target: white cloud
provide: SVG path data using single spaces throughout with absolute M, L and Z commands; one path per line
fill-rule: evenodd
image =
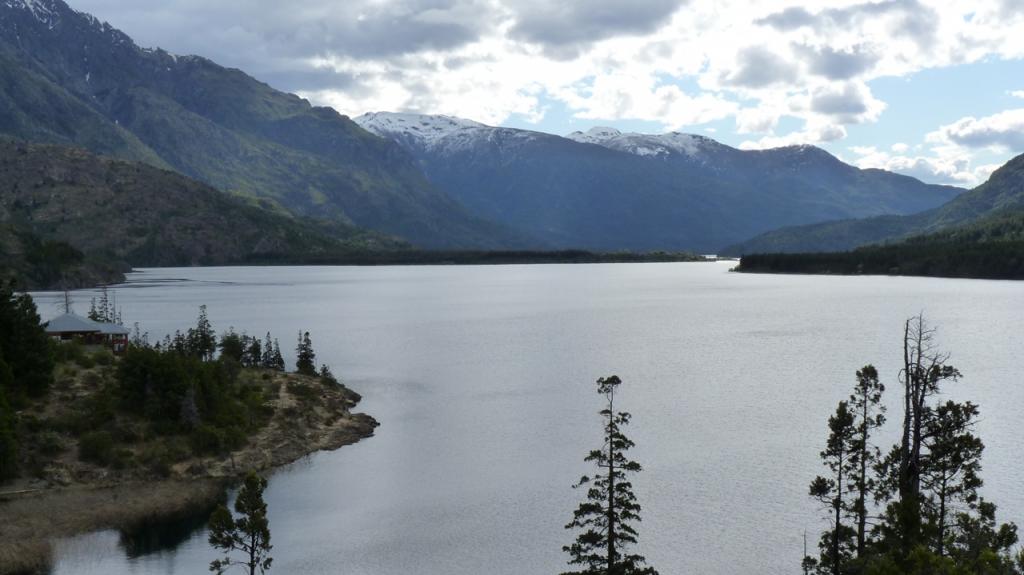
M 1009 0 L 824 0 L 809 4 L 803 0 L 638 0 L 631 2 L 568 0 L 557 5 L 539 0 L 353 0 L 345 3 L 311 0 L 295 6 L 269 0 L 202 2 L 195 0 L 76 0 L 76 8 L 97 13 L 136 37 L 144 45 L 161 44 L 175 52 L 202 54 L 227 65 L 239 67 L 274 85 L 351 115 L 377 110 L 413 111 L 459 115 L 494 124 L 514 117 L 537 122 L 551 106 L 563 106 L 579 119 L 655 121 L 670 130 L 732 117 L 739 132 L 759 135 L 748 146 L 774 142 L 826 142 L 845 137 L 848 126 L 879 121 L 886 104 L 870 91 L 868 82 L 883 77 L 905 77 L 917 71 L 992 59 L 1024 58 L 1024 10 L 1008 9 Z M 977 127 L 963 126 L 949 138 L 993 137 Z M 798 121 L 796 130 L 779 122 L 784 116 Z
M 927 141 L 937 144 L 952 144 L 968 148 L 978 148 L 991 147 L 1015 153 L 1024 152 L 1024 108 L 1008 110 L 984 118 L 966 117 L 950 124 L 942 126 L 936 131 L 927 135 Z
M 1024 90 L 1018 90 L 1014 91 L 1010 91 L 1009 94 L 1014 97 L 1024 99 Z
M 805 129 L 778 136 L 774 135 L 765 136 L 757 140 L 748 140 L 741 143 L 739 147 L 743 149 L 763 149 L 784 146 L 821 144 L 841 140 L 847 136 L 847 132 L 844 126 L 828 123 L 809 122 Z
M 653 77 L 643 75 L 609 74 L 593 78 L 590 85 L 581 89 L 577 85 L 563 89 L 555 95 L 565 102 L 578 118 L 593 120 L 602 120 L 627 118 L 659 122 L 668 130 L 674 130 L 689 125 L 700 124 L 728 117 L 736 111 L 737 105 L 712 93 L 691 96 L 675 85 L 658 85 Z
M 826 116 L 831 117 L 833 121 L 843 124 L 854 124 L 872 121 L 876 120 L 885 108 L 885 103 L 873 97 L 867 86 L 860 83 L 851 82 L 840 85 L 833 85 L 815 89 L 811 94 L 809 106 L 813 112 Z
M 973 187 L 985 181 L 1001 164 L 986 163 L 978 164 L 971 150 L 932 138 L 932 146 L 920 154 L 907 154 L 911 147 L 901 143 L 893 144 L 888 151 L 874 146 L 852 146 L 847 148 L 856 156 L 849 162 L 861 168 L 878 168 L 914 177 L 929 183 L 947 184 L 965 187 Z

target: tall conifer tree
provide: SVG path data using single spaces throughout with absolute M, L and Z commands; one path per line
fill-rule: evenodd
M 235 566 L 240 566 L 251 575 L 264 574 L 272 565 L 269 523 L 267 516 L 267 506 L 262 496 L 267 484 L 266 479 L 250 472 L 245 479 L 242 487 L 236 499 L 234 509 L 239 516 L 236 520 L 225 506 L 221 505 L 212 513 L 209 524 L 209 543 L 216 548 L 223 550 L 226 556 L 210 563 L 210 570 L 220 575 Z M 241 552 L 242 559 L 238 559 L 231 555 L 232 552 Z
M 570 555 L 569 564 L 581 569 L 563 575 L 658 575 L 654 567 L 644 566 L 646 559 L 638 554 L 628 553 L 627 548 L 637 543 L 636 523 L 640 522 L 640 507 L 628 476 L 642 470 L 640 464 L 627 458 L 626 453 L 634 444 L 621 430 L 629 423 L 631 415 L 626 412 L 616 412 L 614 403 L 616 390 L 621 383 L 620 378 L 614 375 L 597 380 L 598 392 L 605 397 L 606 407 L 599 412 L 604 421 L 603 446 L 590 452 L 584 460 L 596 465 L 597 473 L 593 478 L 585 476 L 573 487 L 586 489 L 586 500 L 579 505 L 566 529 L 581 531 L 573 543 L 562 548 Z

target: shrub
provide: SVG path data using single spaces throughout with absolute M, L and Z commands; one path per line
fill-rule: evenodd
M 190 441 L 193 452 L 197 455 L 211 455 L 220 453 L 224 450 L 226 437 L 223 431 L 217 428 L 205 424 L 197 427 L 190 435 Z
M 83 461 L 106 466 L 112 462 L 115 456 L 114 449 L 114 441 L 112 435 L 106 431 L 94 431 L 82 435 L 79 442 L 79 459 Z
M 109 465 L 111 467 L 120 470 L 130 466 L 133 456 L 132 452 L 125 448 L 113 449 Z
M 92 356 L 93 361 L 98 365 L 105 366 L 109 366 L 114 363 L 115 359 L 111 351 L 106 349 L 102 349 L 94 353 Z
M 77 359 L 83 356 L 85 352 L 83 347 L 78 341 L 68 341 L 56 343 L 52 346 L 54 358 L 57 362 L 62 363 L 72 361 L 77 361 Z
M 81 367 L 85 369 L 90 369 L 95 367 L 96 363 L 92 355 L 88 355 L 83 352 L 79 357 L 75 358 L 75 362 Z
M 33 414 L 22 414 L 20 417 L 20 422 L 28 432 L 33 433 L 39 432 L 46 428 L 49 424 L 46 420 L 41 419 Z
M 101 384 L 103 380 L 101 376 L 97 373 L 93 371 L 90 371 L 83 374 L 82 379 L 84 384 L 90 387 L 96 388 Z
M 122 443 L 133 443 L 139 441 L 141 438 L 135 427 L 124 424 L 114 424 L 111 428 L 112 435 L 117 442 Z
M 66 446 L 64 441 L 59 434 L 52 431 L 46 431 L 39 434 L 38 445 L 40 453 L 49 456 L 54 456 L 59 454 L 66 450 Z
M 248 441 L 248 436 L 244 429 L 237 427 L 232 427 L 224 430 L 225 447 L 229 450 L 235 450 L 244 447 Z
M 167 449 L 161 445 L 145 450 L 139 455 L 140 462 L 152 473 L 160 477 L 165 478 L 169 477 L 172 471 L 173 459 Z

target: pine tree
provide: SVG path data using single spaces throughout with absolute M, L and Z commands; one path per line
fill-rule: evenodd
M 315 353 L 312 346 L 309 332 L 299 333 L 296 351 L 296 369 L 299 374 L 312 376 L 316 376 L 317 372 L 315 362 Z
M 338 384 L 338 381 L 330 369 L 326 364 L 322 364 L 318 375 L 325 383 Z
M 262 368 L 276 368 L 274 353 L 274 341 L 271 337 L 271 333 L 268 331 L 266 335 L 265 342 L 263 346 L 261 364 Z
M 243 364 L 247 367 L 260 367 L 263 363 L 263 352 L 260 339 L 256 337 L 242 336 L 245 342 L 246 350 Z
M 825 450 L 820 453 L 820 457 L 831 472 L 829 477 L 818 476 L 812 481 L 809 490 L 811 496 L 829 509 L 830 518 L 832 529 L 823 533 L 819 545 L 822 554 L 818 562 L 819 572 L 839 575 L 842 571 L 842 566 L 851 558 L 856 532 L 843 519 L 849 507 L 844 495 L 849 491 L 849 473 L 854 440 L 857 431 L 854 414 L 850 411 L 846 401 L 840 401 L 834 415 L 829 418 L 828 424 L 830 432 Z
M 616 412 L 614 404 L 615 392 L 622 380 L 615 375 L 597 380 L 598 392 L 605 397 L 607 407 L 599 412 L 604 421 L 604 443 L 602 448 L 591 451 L 584 460 L 597 466 L 598 474 L 592 478 L 584 476 L 573 488 L 587 488 L 586 500 L 579 505 L 566 529 L 582 531 L 571 545 L 564 546 L 563 550 L 571 556 L 568 564 L 582 568 L 563 575 L 658 575 L 653 567 L 645 567 L 646 559 L 640 555 L 627 553 L 626 548 L 637 543 L 636 523 L 640 522 L 640 508 L 627 475 L 641 471 L 640 464 L 627 458 L 625 454 L 635 444 L 622 433 L 622 428 L 628 424 L 631 416 L 625 412 Z
M 209 570 L 221 575 L 231 567 L 240 566 L 247 570 L 250 575 L 262 574 L 269 570 L 272 563 L 269 524 L 267 516 L 267 506 L 262 496 L 267 484 L 267 480 L 250 471 L 245 480 L 234 504 L 235 512 L 240 515 L 236 520 L 227 508 L 221 504 L 212 514 L 209 523 L 209 542 L 214 548 L 222 549 L 225 553 L 224 557 L 211 562 Z M 239 560 L 232 557 L 231 552 L 241 552 L 243 558 Z
M 207 309 L 205 305 L 199 306 L 199 314 L 196 327 L 188 330 L 186 341 L 187 353 L 205 360 L 212 360 L 217 350 L 217 337 L 212 326 L 207 317 Z
M 1021 575 L 1024 571 L 1024 553 L 1012 558 L 1012 550 L 1017 541 L 1017 527 L 1012 524 L 996 524 L 995 506 L 979 497 L 982 442 L 971 431 L 979 411 L 973 403 L 937 402 L 943 382 L 959 380 L 960 372 L 946 363 L 949 355 L 936 351 L 935 332 L 919 315 L 904 325 L 904 367 L 900 375 L 904 390 L 902 436 L 883 459 L 869 441 L 885 420 L 880 398 L 884 390 L 873 367 L 867 366 L 857 373 L 858 384 L 849 402 L 842 402 L 829 423 L 831 434 L 823 456 L 832 474 L 828 479 L 819 477 L 812 483 L 811 494 L 829 507 L 833 529 L 822 535 L 820 560 L 805 556 L 802 566 L 806 572 L 879 575 L 989 573 L 996 575 Z M 885 509 L 871 533 L 871 541 L 865 541 L 866 505 L 864 501 L 867 491 Z M 857 529 L 851 529 L 843 519 L 854 520 Z M 873 467 L 874 477 L 868 477 L 867 468 Z M 857 551 L 857 560 L 852 560 L 852 549 Z
M 871 473 L 879 459 L 879 449 L 871 443 L 873 432 L 885 423 L 885 407 L 881 402 L 885 387 L 879 380 L 878 372 L 874 366 L 866 365 L 856 373 L 857 383 L 854 391 L 849 400 L 849 405 L 856 418 L 855 432 L 851 444 L 850 460 L 851 486 L 857 495 L 852 505 L 856 531 L 856 553 L 858 558 L 865 555 L 867 538 L 868 496 L 875 491 L 876 482 Z
M 116 310 L 116 306 L 112 301 L 110 293 L 107 286 L 102 286 L 100 296 L 98 300 L 94 296 L 91 300 L 88 318 L 94 321 L 105 323 L 120 323 L 118 318 L 119 314 Z
M 0 482 L 13 478 L 17 475 L 18 461 L 18 444 L 15 432 L 15 424 L 14 413 L 7 400 L 7 390 L 13 386 L 13 373 L 8 365 L 4 360 L 2 350 L 0 348 Z
M 977 509 L 979 501 L 977 490 L 983 485 L 980 476 L 982 454 L 984 446 L 981 440 L 969 432 L 978 414 L 977 406 L 969 402 L 961 403 L 948 401 L 934 409 L 926 424 L 925 438 L 928 451 L 922 467 L 922 487 L 927 494 L 925 514 L 929 521 L 934 537 L 933 548 L 940 557 L 947 554 L 947 541 L 953 521 L 953 511 L 959 503 L 967 506 L 966 511 Z
M 270 367 L 279 371 L 285 371 L 285 363 L 280 348 L 278 340 L 275 338 L 273 342 L 273 351 L 271 357 L 271 362 Z
M 4 351 L 6 361 L 11 370 L 14 379 L 7 391 L 7 400 L 16 407 L 25 401 L 25 397 L 39 397 L 46 393 L 53 379 L 54 362 L 49 340 L 41 324 L 34 301 L 28 294 L 18 294 L 13 291 L 13 283 L 5 285 L 0 284 L 0 346 Z
M 148 348 L 149 346 L 148 332 L 141 332 L 140 326 L 138 322 L 134 322 L 131 334 L 130 342 L 131 346 L 138 348 Z
M 219 346 L 221 353 L 221 358 L 230 358 L 244 365 L 244 361 L 247 348 L 244 336 L 238 334 L 233 327 L 229 327 L 228 331 L 223 334 L 220 338 Z

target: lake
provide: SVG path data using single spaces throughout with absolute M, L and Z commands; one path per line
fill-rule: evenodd
M 600 443 L 602 405 L 594 381 L 614 373 L 624 380 L 616 402 L 634 415 L 627 432 L 637 445 L 632 454 L 645 468 L 633 481 L 643 512 L 639 551 L 663 574 L 798 573 L 805 532 L 813 549 L 822 525 L 822 512 L 807 496 L 808 482 L 823 470 L 817 457 L 825 443 L 827 418 L 852 389 L 856 369 L 874 362 L 889 389 L 890 420 L 885 445 L 895 439 L 903 320 L 922 311 L 939 330 L 938 341 L 965 378 L 947 388 L 951 396 L 980 403 L 982 415 L 977 431 L 987 445 L 984 461 L 985 496 L 999 505 L 999 518 L 1024 524 L 1024 458 L 1019 457 L 1024 395 L 1021 372 L 1024 283 L 921 278 L 781 276 L 729 273 L 730 263 L 393 267 L 254 267 L 143 269 L 115 290 L 127 326 L 136 321 L 153 337 L 193 326 L 199 305 L 205 304 L 214 327 L 277 336 L 292 365 L 296 332 L 310 330 L 318 359 L 365 398 L 358 408 L 381 421 L 375 436 L 350 447 L 317 454 L 273 473 L 267 490 L 274 559 L 272 573 L 375 575 L 557 574 L 566 568 L 562 547 L 574 538 L 564 527 L 582 496 L 570 486 L 589 470 L 582 458 Z M 116 532 L 95 533 L 60 543 L 54 574 L 203 574 L 216 555 L 200 528 L 171 549 L 127 553 Z M 43 318 L 56 315 L 57 294 L 35 294 Z M 75 292 L 77 310 L 84 314 L 95 291 Z

